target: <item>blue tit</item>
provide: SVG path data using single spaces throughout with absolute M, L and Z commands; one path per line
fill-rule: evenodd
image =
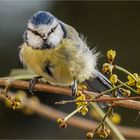
M 48 82 L 53 85 L 68 86 L 72 86 L 72 94 L 74 95 L 76 91 L 77 87 L 76 88 L 77 82 L 82 83 L 91 78 L 94 79 L 98 79 L 102 85 L 110 86 L 109 82 L 101 73 L 97 71 L 96 64 L 97 66 L 97 60 L 99 53 L 95 53 L 95 49 L 90 50 L 86 42 L 83 38 L 79 36 L 78 32 L 72 27 L 58 19 L 50 13 L 45 11 L 39 11 L 32 16 L 29 20 L 27 25 L 27 29 L 24 34 L 24 43 L 20 47 L 20 54 L 19 52 L 21 62 L 29 69 L 31 70 L 40 77 L 44 78 Z M 92 87 L 94 84 L 92 81 Z M 91 83 L 86 82 L 90 85 Z

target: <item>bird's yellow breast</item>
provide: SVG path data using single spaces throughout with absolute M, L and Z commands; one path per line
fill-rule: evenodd
M 70 85 L 73 81 L 74 78 L 70 69 L 71 57 L 72 57 L 75 55 L 69 56 L 69 51 L 73 52 L 72 54 L 76 52 L 74 45 L 71 41 L 65 40 L 63 40 L 61 44 L 60 43 L 57 47 L 50 49 L 34 49 L 25 43 L 21 46 L 20 55 L 22 58 L 24 64 L 36 74 L 41 76 L 47 80 L 49 82 L 53 84 L 68 85 Z M 51 66 L 51 70 L 53 75 L 53 77 L 49 76 L 45 70 L 45 64 L 49 62 Z

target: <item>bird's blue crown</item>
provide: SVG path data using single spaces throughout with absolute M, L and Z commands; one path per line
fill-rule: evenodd
M 36 26 L 43 24 L 47 24 L 48 25 L 52 24 L 52 23 L 55 18 L 53 15 L 48 12 L 44 11 L 40 11 L 36 13 L 31 17 L 30 22 Z

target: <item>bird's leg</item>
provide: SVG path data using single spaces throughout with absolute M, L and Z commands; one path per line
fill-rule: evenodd
M 34 94 L 33 91 L 35 85 L 38 81 L 38 80 L 43 77 L 40 76 L 36 76 L 38 77 L 34 77 L 34 78 L 30 80 L 29 85 L 29 90 L 32 95 Z
M 73 83 L 71 86 L 72 96 L 75 97 L 77 92 L 77 81 L 75 79 Z

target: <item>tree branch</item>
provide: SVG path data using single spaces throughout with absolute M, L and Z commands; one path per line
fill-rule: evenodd
M 55 86 L 47 84 L 43 84 L 37 83 L 34 87 L 34 91 L 43 91 L 47 93 L 47 92 L 63 95 L 71 96 L 72 94 L 71 95 L 71 91 L 70 89 L 65 87 Z M 140 110 L 140 102 L 132 100 L 118 100 L 118 98 L 116 98 L 116 102 L 113 97 L 111 97 L 107 95 L 104 95 L 100 97 L 100 99 L 104 99 L 109 97 L 110 99 L 112 98 L 112 100 L 108 101 L 106 99 L 106 102 L 110 103 L 116 106 L 120 106 L 132 109 L 139 110 Z M 18 80 L 14 80 L 13 79 L 11 88 L 24 89 L 28 89 L 29 87 L 29 83 L 28 81 Z M 0 79 L 0 86 L 4 86 L 5 87 L 7 83 L 7 79 Z M 101 93 L 97 93 L 88 91 L 84 91 L 84 93 L 89 94 L 91 94 L 95 96 L 95 97 L 99 95 Z

